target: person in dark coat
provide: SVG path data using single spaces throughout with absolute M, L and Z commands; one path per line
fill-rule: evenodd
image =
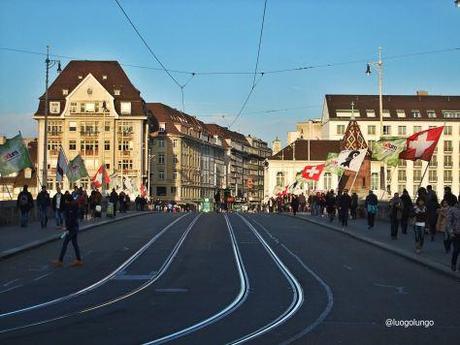
M 57 187 L 57 193 L 53 196 L 52 201 L 52 208 L 55 214 L 56 224 L 57 227 L 62 227 L 64 223 L 65 207 L 64 195 L 61 192 L 61 191 L 60 187 Z
M 342 226 L 344 227 L 348 226 L 349 211 L 350 209 L 352 200 L 349 194 L 347 189 L 344 189 L 343 193 L 338 199 L 337 205 L 338 204 L 339 215 L 341 222 Z
M 335 216 L 337 203 L 337 199 L 336 198 L 333 190 L 332 190 L 326 194 L 326 210 L 328 214 L 329 220 L 331 222 L 333 221 Z
M 113 202 L 113 215 L 115 216 L 116 214 L 117 206 L 119 199 L 118 195 L 115 190 L 115 188 L 113 188 L 111 193 L 110 196 L 109 200 L 112 204 Z
M 394 193 L 394 197 L 389 201 L 390 214 L 391 228 L 391 237 L 392 241 L 397 239 L 399 225 L 402 214 L 402 204 L 400 196 L 399 198 L 399 193 Z
M 19 209 L 20 213 L 20 226 L 23 227 L 27 227 L 28 223 L 28 218 L 30 210 L 34 208 L 33 198 L 31 194 L 28 190 L 28 185 L 24 185 L 22 190 L 19 194 L 17 200 L 17 208 Z
M 436 227 L 438 216 L 437 210 L 439 209 L 440 205 L 439 205 L 437 196 L 431 185 L 428 185 L 427 188 L 426 204 L 427 212 L 427 223 L 430 233 L 431 237 L 431 241 L 434 241 L 436 232 Z
M 374 227 L 375 223 L 375 215 L 377 214 L 378 208 L 378 201 L 377 196 L 372 192 L 374 191 L 370 190 L 368 195 L 365 200 L 365 209 L 367 210 L 368 218 L 368 229 L 372 229 Z
M 451 192 L 451 188 L 448 186 L 447 185 L 444 189 L 444 195 L 443 200 L 446 200 L 449 206 L 455 206 L 457 203 L 457 197 Z
M 67 232 L 64 237 L 64 239 L 58 260 L 53 262 L 54 266 L 63 267 L 63 259 L 65 255 L 69 242 L 71 241 L 74 248 L 76 259 L 71 266 L 81 266 L 83 263 L 81 259 L 80 251 L 78 243 L 79 218 L 80 214 L 79 208 L 77 200 L 69 200 L 67 202 L 65 215 L 66 221 L 66 226 Z
M 292 196 L 291 205 L 294 217 L 297 214 L 299 206 L 299 201 L 296 195 L 294 195 Z
M 352 219 L 355 220 L 357 219 L 358 198 L 358 197 L 357 193 L 353 192 L 351 196 L 351 202 L 350 211 Z
M 46 185 L 42 185 L 42 190 L 38 193 L 36 201 L 39 212 L 40 218 L 41 228 L 45 228 L 47 227 L 48 219 L 48 208 L 49 208 L 51 204 L 51 200 L 49 194 L 46 189 Z
M 413 209 L 413 205 L 412 200 L 407 190 L 405 189 L 404 188 L 401 198 L 401 203 L 402 207 L 401 214 L 401 218 L 400 222 L 401 226 L 401 230 L 403 234 L 407 234 L 407 230 L 410 216 Z

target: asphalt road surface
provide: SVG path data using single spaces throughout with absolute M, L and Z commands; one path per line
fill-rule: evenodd
M 225 214 L 190 214 L 157 214 L 147 215 L 96 228 L 81 234 L 79 239 L 85 266 L 74 268 L 68 266 L 73 258 L 73 248 L 69 245 L 64 268 L 54 268 L 48 263 L 58 255 L 61 242 L 51 243 L 0 262 L 0 344 L 244 344 L 460 344 L 460 283 L 411 261 L 317 225 L 281 215 Z

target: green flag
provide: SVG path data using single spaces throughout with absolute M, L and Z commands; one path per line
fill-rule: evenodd
M 84 164 L 84 161 L 79 154 L 74 159 L 69 162 L 66 174 L 70 182 L 74 182 L 84 177 L 88 177 L 88 173 Z
M 375 143 L 372 148 L 372 158 L 379 161 L 383 161 L 389 166 L 395 167 L 398 166 L 399 160 L 399 154 L 405 150 L 406 142 L 406 138 L 394 137 L 390 137 L 386 138 L 382 138 Z
M 337 175 L 340 176 L 343 174 L 344 170 L 343 168 L 339 166 L 338 161 L 338 153 L 328 153 L 327 159 L 325 163 L 325 172 L 329 172 Z
M 26 146 L 23 141 L 21 134 L 18 135 L 10 139 L 6 140 L 5 144 L 0 145 L 0 175 L 5 176 L 29 167 L 33 167 L 29 154 L 28 150 Z

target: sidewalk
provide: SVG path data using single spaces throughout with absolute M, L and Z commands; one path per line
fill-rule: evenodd
M 431 236 L 425 233 L 425 240 L 421 255 L 415 253 L 415 243 L 414 234 L 411 226 L 409 226 L 407 234 L 402 234 L 399 228 L 397 240 L 392 240 L 390 236 L 390 223 L 383 221 L 376 221 L 375 227 L 370 231 L 367 226 L 367 219 L 348 220 L 348 227 L 343 229 L 336 218 L 331 224 L 326 217 L 315 216 L 305 213 L 299 213 L 296 217 L 312 223 L 318 224 L 347 235 L 359 240 L 376 246 L 428 267 L 442 273 L 460 279 L 460 271 L 452 272 L 450 267 L 451 253 L 447 254 L 445 252 L 443 242 L 443 234 L 437 232 L 435 241 L 431 242 Z M 290 216 L 294 217 L 291 213 Z
M 0 260 L 4 259 L 22 252 L 45 244 L 59 239 L 65 230 L 56 227 L 55 219 L 50 217 L 47 228 L 41 230 L 40 222 L 29 223 L 28 228 L 22 228 L 19 226 L 14 226 L 0 227 Z M 117 213 L 117 217 L 113 218 L 104 217 L 84 221 L 80 223 L 80 231 L 83 231 L 106 224 L 116 222 L 125 219 L 151 213 L 151 211 L 130 211 L 125 214 L 123 213 Z

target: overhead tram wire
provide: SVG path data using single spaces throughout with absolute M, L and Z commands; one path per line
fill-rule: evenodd
M 229 128 L 231 128 L 241 116 L 249 100 L 253 93 L 256 86 L 260 81 L 264 75 L 263 71 L 262 73 L 261 71 L 260 77 L 257 81 L 256 79 L 258 72 L 258 67 L 260 55 L 263 32 L 266 12 L 267 2 L 269 0 L 265 0 L 264 3 L 264 7 L 263 11 L 261 27 L 259 37 L 258 45 L 256 62 L 254 72 L 253 80 L 252 85 L 249 92 L 240 109 L 240 110 L 231 123 L 230 122 Z

